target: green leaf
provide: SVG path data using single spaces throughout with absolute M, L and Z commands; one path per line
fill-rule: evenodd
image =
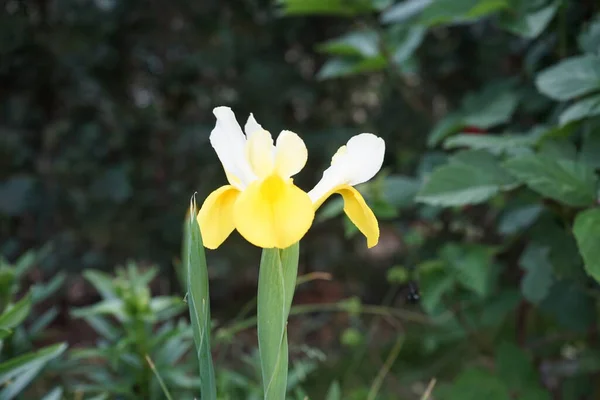
M 444 139 L 449 136 L 459 131 L 465 126 L 463 120 L 463 116 L 459 113 L 451 113 L 446 116 L 438 122 L 430 133 L 428 137 L 428 146 L 433 147 L 440 143 Z
M 519 102 L 520 98 L 515 89 L 515 81 L 510 79 L 495 82 L 488 84 L 478 91 L 470 93 L 466 95 L 459 110 L 448 115 L 437 123 L 433 130 L 429 133 L 428 146 L 434 146 L 450 135 L 460 132 L 460 130 L 468 126 L 474 126 L 483 129 L 488 129 L 501 124 L 507 123 L 511 118 Z
M 600 282 L 600 208 L 593 208 L 581 212 L 576 216 L 573 228 L 573 232 L 575 236 L 579 250 L 584 261 L 585 268 L 586 272 L 596 280 Z
M 487 129 L 509 121 L 513 114 L 519 102 L 519 98 L 515 92 L 511 90 L 511 87 L 503 84 L 497 84 L 485 87 L 481 92 L 469 95 L 464 100 L 463 108 L 466 114 L 463 120 L 463 125 L 470 125 L 485 129 Z
M 501 234 L 506 235 L 514 234 L 522 231 L 531 226 L 540 215 L 543 210 L 542 206 L 535 204 L 533 205 L 529 205 L 507 210 L 502 216 L 498 225 L 498 230 Z
M 596 303 L 595 299 L 587 294 L 578 283 L 568 280 L 563 280 L 555 283 L 546 299 L 541 304 L 541 309 L 554 316 L 559 324 L 564 328 L 582 333 L 588 330 L 596 321 Z
M 444 147 L 448 149 L 460 148 L 464 147 L 475 150 L 485 150 L 495 155 L 508 154 L 521 154 L 528 151 L 538 141 L 538 137 L 535 135 L 511 134 L 499 135 L 493 135 L 489 134 L 485 135 L 459 134 L 447 139 L 444 143 Z
M 414 205 L 415 196 L 421 185 L 419 181 L 413 178 L 399 175 L 391 175 L 384 178 L 382 185 L 382 196 L 384 200 L 393 206 L 399 208 L 405 208 Z
M 561 125 L 565 125 L 571 122 L 594 116 L 600 115 L 600 95 L 596 95 L 576 102 L 563 111 L 559 117 L 559 121 Z
M 9 336 L 12 332 L 12 330 L 6 329 L 1 328 L 0 331 L 0 341 L 4 339 Z M 0 343 L 0 348 L 1 346 L 1 341 Z
M 50 323 L 52 323 L 59 313 L 59 310 L 57 306 L 52 306 L 41 315 L 37 316 L 29 328 L 29 333 L 30 337 L 35 338 L 43 333 Z
M 421 24 L 428 26 L 432 26 L 450 24 L 454 24 L 474 21 L 505 9 L 509 9 L 510 5 L 508 0 L 437 0 L 422 11 L 417 20 Z
M 575 146 L 572 141 L 566 138 L 549 138 L 543 141 L 542 141 L 538 151 L 538 154 L 548 159 L 565 159 L 573 161 L 576 161 L 577 157 L 577 150 Z
M 379 39 L 376 32 L 369 30 L 368 31 L 352 32 L 346 34 L 338 38 L 330 40 L 317 46 L 316 49 L 321 52 L 334 55 L 347 56 L 356 56 L 368 58 L 378 56 L 380 52 L 379 49 Z
M 51 360 L 61 355 L 66 350 L 67 345 L 63 343 L 46 347 L 40 350 L 13 358 L 0 364 L 0 387 L 4 387 L 0 394 L 0 398 L 4 400 L 10 400 L 16 397 L 37 375 L 44 366 Z
M 84 270 L 83 275 L 94 287 L 101 295 L 105 299 L 116 299 L 117 297 L 114 286 L 112 277 L 102 272 L 93 270 Z
M 4 266 L 0 266 L 0 313 L 2 313 L 10 301 L 14 292 L 17 290 L 16 279 L 16 274 L 14 269 Z
M 515 181 L 497 162 L 489 153 L 481 151 L 464 151 L 451 158 L 449 164 L 440 167 L 434 171 L 418 193 L 417 200 L 428 204 L 442 206 L 456 206 L 481 203 L 491 198 L 501 190 L 506 190 L 515 186 Z
M 263 249 L 259 273 L 257 308 L 257 326 L 264 396 L 264 400 L 276 400 L 285 398 L 287 384 L 288 364 L 287 321 L 293 297 L 297 275 L 299 252 L 299 245 L 296 244 L 286 249 Z
M 322 80 L 349 76 L 369 72 L 379 71 L 387 67 L 387 62 L 383 56 L 376 56 L 369 58 L 333 58 L 328 60 L 322 67 L 317 74 L 317 79 Z
M 600 56 L 589 54 L 581 56 L 572 57 L 544 70 L 537 75 L 535 82 L 539 91 L 550 98 L 563 101 L 596 91 L 600 89 L 600 70 L 598 66 L 600 63 Z
M 447 400 L 479 400 L 483 399 L 490 400 L 508 400 L 512 399 L 510 392 L 504 383 L 496 376 L 481 368 L 470 367 L 462 370 L 451 386 L 439 386 L 434 392 L 436 398 Z
M 490 293 L 492 272 L 492 259 L 493 253 L 490 248 L 478 245 L 459 245 L 451 243 L 444 246 L 440 252 L 441 258 L 446 261 L 454 274 L 456 281 L 466 288 L 480 296 L 485 297 Z
M 0 329 L 10 329 L 16 327 L 22 323 L 26 319 L 30 312 L 31 308 L 31 294 L 28 294 L 23 298 L 19 301 L 13 305 L 8 307 L 0 316 Z
M 392 23 L 400 23 L 408 20 L 417 15 L 434 2 L 431 0 L 405 0 L 394 5 L 381 14 L 380 19 L 381 23 L 385 24 Z
M 502 15 L 500 26 L 515 34 L 529 39 L 533 39 L 537 37 L 543 32 L 554 17 L 558 8 L 558 3 L 555 2 L 543 8 L 536 10 L 523 10 L 523 12 L 515 12 L 513 10 Z M 528 2 L 526 1 L 522 3 L 526 8 Z
M 596 199 L 597 179 L 593 170 L 585 164 L 563 159 L 555 159 L 538 155 L 529 155 L 509 159 L 504 165 L 514 176 L 533 190 L 544 196 L 575 207 L 586 206 L 594 203 Z
M 325 400 L 342 400 L 342 397 L 340 385 L 338 381 L 333 381 L 330 385 L 326 395 Z
M 519 261 L 520 265 L 526 272 L 521 282 L 521 291 L 526 300 L 536 305 L 546 298 L 553 284 L 553 273 L 552 266 L 549 260 L 549 248 L 543 247 L 534 243 L 530 243 L 522 255 Z
M 111 299 L 97 302 L 91 306 L 73 309 L 71 311 L 71 315 L 76 318 L 86 318 L 91 316 L 106 315 L 111 315 L 124 322 L 127 318 L 127 311 L 125 303 L 120 299 Z
M 45 300 L 58 291 L 61 287 L 66 279 L 66 275 L 64 272 L 60 272 L 53 277 L 49 282 L 42 284 L 37 284 L 32 287 L 32 302 L 37 303 L 41 302 Z
M 426 312 L 431 315 L 436 313 L 441 308 L 443 296 L 453 290 L 456 281 L 454 276 L 442 270 L 431 270 L 433 271 L 421 272 L 419 277 L 421 300 L 421 305 Z
M 538 381 L 538 377 L 530 357 L 521 349 L 512 343 L 504 342 L 497 347 L 495 356 L 496 368 L 499 376 L 511 390 L 521 393 L 529 387 L 539 387 Z
M 598 130 L 596 125 L 592 125 L 583 133 L 583 141 L 580 152 L 580 160 L 595 169 L 600 169 L 600 157 L 597 156 L 600 154 L 600 131 Z
M 56 387 L 46 394 L 41 400 L 61 400 L 63 397 L 63 389 L 60 387 Z
M 413 26 L 407 30 L 403 30 L 393 39 L 394 44 L 390 46 L 393 60 L 396 64 L 400 65 L 407 61 L 421 44 L 426 34 L 426 28 L 419 26 Z
M 189 308 L 191 322 L 199 365 L 201 393 L 202 399 L 216 400 L 216 385 L 211 350 L 211 321 L 208 272 L 202 239 L 199 226 L 196 220 L 197 210 L 194 196 L 191 202 L 188 218 L 190 238 L 186 266 L 187 266 L 188 286 L 187 301 Z
M 283 13 L 288 16 L 293 15 L 332 15 L 348 17 L 365 13 L 376 11 L 377 7 L 369 0 L 285 0 L 278 0 L 278 4 L 281 5 Z
M 591 53 L 595 53 L 597 54 L 600 50 L 600 15 L 596 15 L 596 17 L 583 29 L 578 38 L 578 43 L 580 48 L 582 52 Z

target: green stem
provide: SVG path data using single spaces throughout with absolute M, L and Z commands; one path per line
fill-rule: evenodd
M 257 324 L 259 347 L 264 395 L 264 400 L 284 400 L 287 387 L 288 363 L 287 322 L 293 297 L 297 274 L 299 251 L 299 245 L 297 244 L 285 249 L 263 249 L 259 274 L 257 305 Z

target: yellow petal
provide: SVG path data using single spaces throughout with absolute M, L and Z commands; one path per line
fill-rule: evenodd
M 314 218 L 314 209 L 311 201 L 306 193 L 294 185 L 291 180 L 284 180 L 275 173 L 264 180 L 252 182 L 240 195 L 234 206 L 234 217 L 235 227 L 244 238 L 256 246 L 264 248 L 286 248 L 299 241 L 305 234 L 311 225 Z
M 265 178 L 272 174 L 274 167 L 274 149 L 273 140 L 270 133 L 265 130 L 260 130 L 253 133 L 248 138 L 246 145 L 246 154 L 249 162 L 255 175 L 261 178 Z
M 240 193 L 234 186 L 227 185 L 221 187 L 210 194 L 203 203 L 198 214 L 197 218 L 200 228 L 204 246 L 210 249 L 215 249 L 230 235 L 234 228 L 233 215 L 234 204 Z
M 363 234 L 367 239 L 367 244 L 368 248 L 374 247 L 378 242 L 380 233 L 377 219 L 372 211 L 366 203 L 360 192 L 351 186 L 347 185 L 338 185 L 319 199 L 314 206 L 316 210 L 328 197 L 335 193 L 339 193 L 343 198 L 344 202 L 344 211 L 349 218 Z
M 284 178 L 288 178 L 300 172 L 307 162 L 308 154 L 306 146 L 304 142 L 297 134 L 290 131 L 282 131 L 279 135 L 276 142 L 276 146 L 275 167 L 278 174 Z

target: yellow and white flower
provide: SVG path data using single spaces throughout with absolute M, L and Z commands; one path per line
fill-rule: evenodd
M 342 195 L 346 214 L 365 236 L 369 247 L 376 245 L 380 236 L 377 220 L 359 192 L 352 187 L 372 178 L 381 169 L 385 148 L 384 141 L 375 135 L 364 133 L 351 138 L 333 157 L 331 165 L 324 173 L 320 182 L 308 193 L 294 185 L 292 177 L 304 167 L 308 156 L 305 144 L 297 134 L 289 131 L 282 131 L 274 143 L 270 133 L 262 128 L 251 114 L 244 127 L 245 135 L 229 107 L 219 107 L 212 110 L 218 121 L 210 136 L 210 141 L 224 168 L 229 184 L 221 187 L 210 194 L 204 202 L 197 216 L 205 247 L 215 249 L 236 229 L 247 240 L 258 247 L 267 248 L 286 248 L 299 241 L 311 227 L 315 211 L 328 197 L 335 193 Z

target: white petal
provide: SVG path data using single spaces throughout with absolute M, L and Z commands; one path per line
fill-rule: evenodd
M 245 151 L 246 139 L 232 111 L 229 107 L 218 107 L 213 110 L 213 113 L 217 119 L 216 124 L 210 135 L 210 142 L 217 154 L 227 174 L 232 177 L 229 182 L 238 188 L 243 189 L 256 178 L 247 160 Z
M 336 186 L 344 184 L 354 186 L 369 180 L 380 170 L 382 165 L 385 151 L 385 142 L 381 138 L 369 133 L 363 133 L 351 138 L 346 145 L 341 147 L 332 158 L 332 163 L 330 167 L 324 171 L 322 179 L 317 184 L 308 194 L 314 203 Z
M 367 181 L 374 177 L 381 168 L 383 163 L 385 148 L 385 143 L 383 139 L 369 133 L 363 133 L 351 138 L 346 145 L 347 149 L 344 155 L 340 155 L 336 163 L 344 164 L 344 167 L 347 172 L 348 184 L 354 186 Z
M 250 138 L 252 134 L 256 133 L 256 132 L 264 130 L 262 126 L 256 121 L 252 113 L 251 113 L 244 127 L 244 131 L 248 139 L 249 138 Z
M 302 170 L 306 163 L 308 158 L 308 154 L 306 146 L 303 140 L 294 132 L 284 130 L 279 135 L 276 142 L 275 167 L 279 175 L 285 178 L 288 178 L 295 175 Z

